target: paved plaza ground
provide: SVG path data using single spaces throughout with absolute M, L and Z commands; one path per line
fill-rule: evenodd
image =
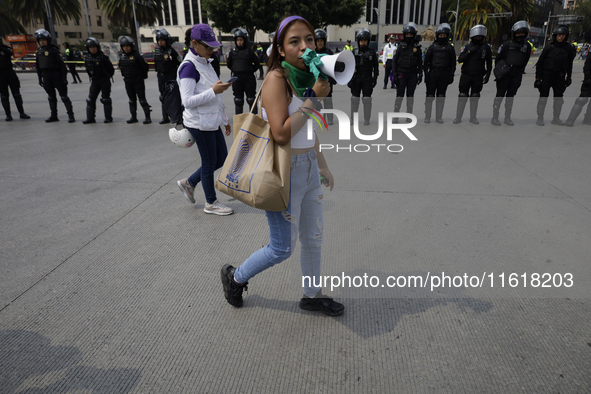
M 454 125 L 459 71 L 448 93 L 443 124 L 423 124 L 425 84 L 418 86 L 414 112 L 420 122 L 411 129 L 416 141 L 395 129 L 390 142 L 384 134 L 370 152 L 354 152 L 356 145 L 376 143 L 354 137 L 349 141 L 339 140 L 336 125 L 318 133 L 322 143 L 354 148 L 324 151 L 337 183 L 333 191 L 325 190 L 323 275 L 332 276 L 325 291 L 346 305 L 344 314 L 336 318 L 301 310 L 297 303 L 303 295 L 298 255 L 250 280 L 243 309 L 232 308 L 224 299 L 218 271 L 225 262 L 236 266 L 269 240 L 264 213 L 217 193 L 220 200 L 236 210 L 226 218 L 203 213 L 203 191 L 198 187 L 194 207 L 182 195 L 175 182 L 189 175 L 201 165 L 197 148 L 180 149 L 168 140 L 168 125 L 161 126 L 156 78 L 152 72 L 146 83 L 155 123 L 128 125 L 128 102 L 119 71 L 113 84 L 114 124 L 103 124 L 102 107 L 98 102 L 97 125 L 83 125 L 89 82 L 84 74 L 82 84 L 68 86 L 78 122 L 69 125 L 63 104 L 59 101 L 59 123 L 45 124 L 49 111 L 46 93 L 37 85 L 36 73 L 20 73 L 25 109 L 32 119 L 0 123 L 0 393 L 586 393 L 591 393 L 591 126 L 581 125 L 582 113 L 573 128 L 550 125 L 552 106 L 547 106 L 546 127 L 535 126 L 537 96 L 531 62 L 515 101 L 514 127 L 490 125 L 495 82 L 485 85 L 479 109 L 480 125 L 468 123 L 468 107 L 462 124 Z M 359 128 L 364 135 L 376 133 L 378 113 L 393 112 L 395 89 L 382 90 L 381 76 L 373 97 L 373 123 Z M 579 92 L 583 62 L 577 60 L 561 118 L 565 120 Z M 335 107 L 349 113 L 350 89 L 335 86 Z M 233 96 L 229 90 L 223 95 L 229 116 L 233 114 Z M 329 288 L 350 276 L 352 286 Z M 384 146 L 402 146 L 401 153 L 389 153 Z M 229 70 L 223 69 L 222 80 L 229 79 Z

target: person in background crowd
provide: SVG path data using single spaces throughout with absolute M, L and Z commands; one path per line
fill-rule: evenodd
M 575 101 L 574 105 L 566 122 L 566 126 L 572 127 L 576 119 L 579 115 L 588 100 L 590 103 L 587 107 L 582 123 L 586 125 L 591 125 L 591 100 L 589 99 L 591 96 L 591 57 L 587 55 L 583 68 L 583 73 L 584 79 L 581 88 L 581 92 L 579 97 Z
M 387 89 L 388 82 L 391 81 L 391 88 L 395 88 L 394 82 L 391 78 L 392 74 L 392 63 L 393 59 L 396 49 L 395 37 L 392 33 L 389 38 L 389 43 L 383 47 L 382 62 L 385 69 L 384 84 L 383 89 Z
M 353 51 L 354 49 L 355 48 L 351 45 L 351 41 L 352 40 L 348 39 L 344 48 L 344 50 L 346 50 Z
M 67 66 L 73 78 L 73 84 L 77 84 L 78 82 L 82 83 L 82 80 L 80 78 L 79 74 L 77 72 L 75 63 L 68 63 Z M 63 44 L 65 48 L 65 52 L 64 53 L 67 61 L 71 62 L 76 60 L 74 55 L 75 55 L 73 50 L 71 50 L 68 42 L 64 42 Z
M 0 38 L 0 99 L 6 115 L 5 121 L 13 121 L 10 104 L 9 88 L 12 93 L 15 103 L 20 115 L 20 119 L 30 119 L 30 117 L 24 112 L 23 101 L 20 91 L 20 81 L 14 69 L 11 61 L 13 54 L 11 48 L 3 44 L 1 37 Z
M 49 122 L 53 122 L 58 121 L 57 100 L 56 89 L 60 95 L 60 97 L 66 108 L 68 116 L 68 122 L 71 123 L 75 122 L 73 107 L 72 103 L 68 96 L 67 87 L 67 70 L 58 47 L 52 44 L 52 39 L 50 33 L 46 30 L 42 29 L 38 29 L 35 34 L 39 47 L 36 54 L 36 68 L 40 85 L 44 88 L 48 95 L 51 114 L 49 118 L 44 121 Z
M 315 29 L 315 43 L 316 47 L 315 52 L 319 54 L 333 55 L 334 54 L 331 49 L 326 46 L 327 39 L 327 35 L 325 30 L 321 29 Z M 330 92 L 324 100 L 324 109 L 333 109 L 333 103 L 332 99 L 333 87 L 336 83 L 336 82 L 333 78 L 329 77 L 330 88 Z M 328 125 L 333 125 L 334 120 L 333 118 L 333 114 L 326 114 L 325 117 Z
M 410 22 L 403 26 L 403 41 L 398 44 L 392 62 L 392 70 L 397 91 L 394 108 L 394 112 L 399 112 L 406 92 L 407 96 L 406 107 L 406 113 L 412 113 L 414 104 L 414 94 L 416 87 L 422 80 L 422 54 L 421 45 L 416 40 L 418 26 L 414 22 Z
M 95 117 L 96 109 L 96 101 L 100 91 L 101 96 L 100 100 L 104 107 L 104 112 L 105 118 L 104 123 L 110 123 L 113 121 L 112 114 L 112 101 L 110 97 L 111 89 L 111 79 L 114 74 L 114 68 L 109 58 L 102 51 L 99 41 L 93 37 L 89 37 L 85 43 L 87 50 L 85 54 L 85 64 L 86 70 L 91 80 L 86 110 L 87 117 L 82 124 L 89 124 L 96 123 Z
M 121 48 L 119 64 L 119 68 L 124 79 L 125 86 L 129 101 L 129 106 L 131 117 L 127 122 L 129 124 L 138 122 L 137 115 L 137 100 L 139 99 L 140 105 L 144 111 L 145 117 L 143 124 L 151 124 L 151 119 L 150 112 L 151 110 L 146 98 L 144 79 L 147 79 L 149 67 L 142 56 L 136 50 L 134 41 L 131 37 L 125 36 L 119 37 L 119 43 Z
M 265 52 L 262 46 L 262 43 L 259 42 L 256 47 L 255 53 L 256 51 L 259 61 L 259 76 L 258 80 L 262 80 L 264 79 L 264 75 L 263 64 L 265 60 Z
M 172 39 L 167 30 L 163 28 L 159 28 L 154 31 L 156 35 L 156 41 L 158 45 L 155 49 L 154 57 L 155 67 L 157 74 L 158 87 L 160 94 L 160 101 L 162 102 L 162 97 L 165 87 L 165 82 L 172 80 L 176 80 L 177 70 L 182 60 L 180 56 L 172 47 Z M 162 103 L 162 120 L 158 124 L 165 124 L 170 122 L 169 117 Z
M 538 118 L 536 122 L 537 126 L 544 126 L 544 114 L 551 87 L 553 91 L 553 119 L 551 123 L 557 125 L 564 125 L 565 123 L 560 120 L 560 115 L 564 102 L 563 95 L 566 88 L 572 84 L 572 75 L 573 61 L 576 55 L 576 51 L 574 46 L 568 43 L 568 39 L 570 32 L 568 26 L 564 25 L 557 26 L 552 35 L 552 42 L 545 46 L 536 65 L 536 79 L 534 85 L 540 92 L 540 96 L 537 105 L 537 112 Z
M 356 37 L 358 47 L 352 51 L 355 56 L 355 72 L 352 79 L 348 84 L 351 90 L 351 116 L 350 120 L 352 125 L 354 120 L 354 115 L 359 109 L 361 92 L 363 94 L 364 120 L 364 125 L 370 125 L 372 106 L 372 98 L 373 88 L 376 86 L 379 73 L 379 65 L 377 55 L 369 46 L 371 38 L 371 32 L 366 28 L 362 28 L 357 32 Z
M 233 76 L 238 77 L 232 84 L 234 97 L 235 109 L 235 113 L 239 114 L 243 113 L 244 95 L 246 95 L 246 100 L 248 104 L 248 111 L 253 106 L 255 99 L 257 85 L 254 73 L 259 69 L 259 62 L 257 54 L 251 49 L 248 43 L 248 34 L 246 30 L 241 28 L 236 28 L 233 33 L 236 46 L 229 54 L 227 62 L 227 66 L 231 71 Z M 256 106 L 253 112 L 257 114 Z

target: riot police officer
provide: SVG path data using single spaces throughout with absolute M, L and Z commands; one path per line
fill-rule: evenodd
M 120 54 L 119 67 L 123 76 L 126 90 L 129 100 L 129 106 L 131 117 L 127 122 L 129 124 L 138 122 L 137 115 L 137 101 L 138 99 L 146 117 L 142 124 L 151 124 L 150 107 L 146 99 L 144 79 L 148 78 L 148 73 L 149 67 L 143 58 L 136 50 L 134 41 L 131 37 L 123 36 L 119 38 L 121 50 Z
M 568 26 L 564 25 L 559 25 L 554 31 L 552 35 L 552 42 L 545 46 L 536 65 L 536 80 L 534 84 L 535 88 L 539 89 L 540 95 L 537 105 L 537 112 L 538 118 L 536 122 L 537 126 L 544 126 L 544 113 L 549 95 L 550 87 L 553 91 L 553 119 L 551 123 L 557 125 L 564 125 L 565 123 L 560 120 L 560 114 L 564 101 L 563 94 L 567 87 L 571 85 L 572 81 L 572 75 L 573 61 L 576 55 L 576 49 L 572 44 L 568 43 L 568 39 L 570 32 Z
M 75 122 L 72 103 L 67 94 L 67 69 L 63 61 L 59 48 L 51 43 L 52 39 L 50 33 L 43 29 L 38 29 L 35 34 L 39 47 L 36 54 L 36 67 L 40 86 L 44 88 L 48 95 L 51 114 L 45 122 L 52 122 L 59 121 L 57 114 L 57 102 L 56 89 L 59 93 L 60 97 L 66 108 L 69 119 L 68 120 L 69 124 Z
M 156 40 L 158 45 L 155 49 L 154 57 L 155 67 L 157 73 L 158 87 L 160 94 L 160 100 L 162 103 L 162 96 L 166 82 L 172 80 L 176 80 L 177 69 L 182 61 L 180 55 L 172 48 L 171 37 L 165 28 L 160 28 L 152 32 L 156 34 Z M 169 117 L 163 105 L 162 106 L 162 119 L 158 124 L 165 124 L 170 122 Z
M 361 92 L 363 92 L 364 120 L 364 125 L 369 125 L 371 117 L 373 88 L 376 86 L 379 73 L 379 68 L 377 55 L 369 46 L 371 38 L 371 32 L 366 28 L 361 28 L 356 35 L 356 39 L 358 47 L 353 50 L 356 64 L 354 75 L 348 85 L 350 87 L 352 95 L 351 100 L 351 124 L 353 124 L 354 114 L 359 110 Z
M 433 102 L 437 96 L 436 105 L 436 123 L 443 123 L 442 117 L 447 87 L 453 82 L 456 65 L 455 51 L 452 45 L 448 44 L 451 33 L 451 28 L 449 24 L 444 23 L 437 26 L 435 41 L 427 50 L 423 65 L 426 87 L 425 116 L 425 123 L 430 123 Z
M 326 46 L 327 39 L 327 35 L 325 30 L 319 28 L 315 30 L 315 46 L 316 44 L 315 52 L 319 54 L 334 55 L 333 51 Z M 332 99 L 333 87 L 336 83 L 336 82 L 333 78 L 329 77 L 330 88 L 330 92 L 323 101 L 323 107 L 326 109 L 333 109 L 333 103 Z M 333 114 L 326 114 L 326 120 L 328 125 L 333 125 Z
M 0 97 L 2 105 L 5 111 L 6 116 L 5 121 L 13 121 L 11 111 L 9 97 L 9 86 L 12 93 L 15 103 L 20 115 L 20 119 L 31 119 L 24 111 L 22 97 L 20 93 L 20 82 L 18 77 L 13 68 L 11 60 L 13 53 L 10 47 L 3 44 L 0 37 Z
M 227 66 L 231 71 L 233 76 L 238 77 L 232 84 L 234 97 L 235 109 L 235 113 L 239 114 L 243 113 L 244 95 L 246 95 L 246 100 L 250 109 L 253 105 L 255 101 L 257 83 L 255 73 L 259 68 L 260 63 L 256 54 L 249 46 L 248 39 L 248 34 L 246 30 L 241 28 L 236 28 L 233 33 L 236 46 L 228 55 Z M 257 113 L 256 106 L 253 113 Z
M 576 119 L 579 115 L 588 100 L 590 101 L 583 119 L 582 123 L 586 125 L 591 125 L 591 100 L 588 98 L 591 97 L 591 56 L 587 55 L 583 68 L 584 79 L 581 87 L 581 91 L 580 96 L 576 99 L 573 107 L 566 122 L 566 126 L 572 127 Z
M 493 116 L 491 120 L 491 124 L 499 126 L 502 125 L 498 118 L 503 97 L 506 96 L 505 107 L 505 113 L 504 124 L 511 126 L 515 125 L 511 119 L 514 97 L 521 84 L 524 70 L 529 60 L 531 52 L 531 44 L 526 40 L 529 33 L 529 26 L 528 22 L 522 20 L 517 22 L 513 25 L 511 33 L 512 39 L 502 44 L 499 48 L 498 53 L 495 59 L 495 67 L 504 66 L 509 67 L 508 72 L 496 80 L 497 93 L 493 103 Z
M 407 99 L 406 102 L 406 113 L 412 113 L 414 102 L 414 94 L 416 87 L 422 80 L 422 54 L 421 45 L 416 41 L 417 33 L 417 25 L 413 22 L 409 22 L 403 26 L 403 40 L 397 46 L 392 63 L 392 70 L 397 90 L 394 109 L 394 112 L 399 112 L 401 107 L 403 98 L 406 92 Z
M 470 29 L 470 43 L 463 48 L 458 58 L 458 63 L 462 64 L 460 81 L 459 82 L 459 93 L 456 117 L 453 122 L 455 124 L 461 123 L 461 119 L 469 97 L 470 99 L 470 122 L 474 124 L 480 124 L 476 116 L 477 112 L 479 98 L 484 84 L 488 83 L 492 69 L 492 53 L 490 45 L 485 42 L 487 31 L 485 25 L 476 25 Z
M 100 91 L 101 95 L 100 100 L 104 107 L 105 123 L 110 123 L 113 121 L 112 116 L 112 101 L 110 97 L 111 89 L 111 78 L 114 74 L 114 68 L 109 58 L 102 51 L 99 41 L 93 37 L 89 37 L 85 43 L 87 50 L 84 54 L 85 64 L 86 70 L 91 80 L 89 92 L 89 96 L 86 101 L 87 102 L 86 111 L 87 117 L 82 124 L 87 124 L 96 123 L 95 117 L 96 109 L 96 101 Z
M 77 84 L 78 82 L 82 83 L 82 81 L 76 69 L 76 63 L 68 63 L 67 66 L 73 78 L 73 84 Z M 68 42 L 64 42 L 63 44 L 65 48 L 65 52 L 64 53 L 66 57 L 66 60 L 70 62 L 76 60 L 75 57 L 73 50 L 71 50 Z

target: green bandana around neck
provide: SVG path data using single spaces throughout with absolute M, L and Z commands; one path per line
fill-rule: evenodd
M 307 71 L 303 71 L 293 66 L 285 61 L 282 61 L 281 64 L 283 68 L 287 70 L 287 74 L 289 81 L 291 85 L 295 90 L 298 97 L 302 97 L 304 93 L 307 88 L 311 88 L 315 85 L 316 80 L 313 74 Z

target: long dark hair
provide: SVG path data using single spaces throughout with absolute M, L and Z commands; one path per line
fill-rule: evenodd
M 309 29 L 312 34 L 314 34 L 314 29 L 311 23 L 304 19 L 295 19 L 286 24 L 279 34 L 279 28 L 281 24 L 288 16 L 281 21 L 276 29 L 275 34 L 272 45 L 272 49 L 269 58 L 267 62 L 267 74 L 275 69 L 278 69 L 285 73 L 285 71 L 281 65 L 281 63 L 284 59 L 280 54 L 278 48 L 279 44 L 282 46 L 287 32 L 292 25 L 296 23 L 302 23 L 306 25 Z

